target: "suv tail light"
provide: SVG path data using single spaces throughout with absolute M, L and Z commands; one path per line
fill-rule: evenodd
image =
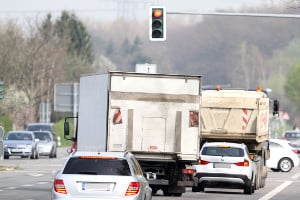
M 247 161 L 245 158 L 243 162 L 239 162 L 235 163 L 235 165 L 240 166 L 244 166 L 248 167 L 250 163 L 249 163 L 248 159 Z
M 205 160 L 199 159 L 198 162 L 199 165 L 207 165 L 209 162 Z
M 140 189 L 140 183 L 138 182 L 130 182 L 130 183 L 125 194 L 125 196 L 129 196 L 138 194 Z
M 297 154 L 298 153 L 297 149 L 292 149 L 293 152 Z
M 54 188 L 55 192 L 62 194 L 67 194 L 67 193 L 64 183 L 62 179 L 55 179 L 54 182 Z

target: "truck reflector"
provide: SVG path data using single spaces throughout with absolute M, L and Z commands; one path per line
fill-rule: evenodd
M 122 124 L 122 118 L 120 109 L 116 109 L 113 119 L 113 124 Z
M 199 112 L 197 111 L 190 111 L 189 114 L 189 126 L 192 127 L 199 127 Z

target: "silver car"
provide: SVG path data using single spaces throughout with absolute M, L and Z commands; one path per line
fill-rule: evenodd
M 49 158 L 56 158 L 57 156 L 57 144 L 55 140 L 54 142 L 53 136 L 50 131 L 34 131 L 34 134 L 37 139 L 39 139 L 38 146 L 38 152 L 40 156 L 49 156 Z
M 110 199 L 119 200 L 123 199 L 132 200 L 152 200 L 152 191 L 146 179 L 138 162 L 132 154 L 128 152 L 75 152 L 69 156 L 62 170 L 57 173 L 55 177 L 51 197 L 52 200 L 72 199 L 92 199 L 105 200 Z
M 4 140 L 4 159 L 9 159 L 9 157 L 14 156 L 21 156 L 22 158 L 29 157 L 32 159 L 37 159 L 39 156 L 37 148 L 38 139 L 36 139 L 33 132 L 31 131 L 12 131 L 8 132 Z

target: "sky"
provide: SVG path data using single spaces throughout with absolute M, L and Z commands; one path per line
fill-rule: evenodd
M 235 10 L 247 7 L 257 7 L 263 5 L 267 5 L 271 6 L 286 1 L 298 1 L 296 0 L 0 0 L 0 19 L 11 18 L 23 19 L 30 17 L 43 17 L 49 12 L 54 16 L 60 15 L 63 10 L 73 11 L 77 16 L 94 20 L 109 20 L 118 18 L 145 19 L 148 17 L 148 10 L 150 5 L 162 5 L 166 6 L 168 12 L 212 12 L 218 9 L 226 10 L 227 9 Z

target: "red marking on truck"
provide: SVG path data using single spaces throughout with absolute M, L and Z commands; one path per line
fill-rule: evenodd
M 117 109 L 114 115 L 113 120 L 113 124 L 121 124 L 122 122 L 122 118 L 120 109 Z
M 242 120 L 242 129 L 245 130 L 248 123 L 248 110 L 246 109 L 242 109 L 243 113 Z
M 199 125 L 199 112 L 195 111 L 190 111 L 190 123 L 189 121 L 190 127 L 198 127 Z
M 152 150 L 157 150 L 159 148 L 156 146 L 151 146 L 153 145 L 149 146 L 149 149 Z

